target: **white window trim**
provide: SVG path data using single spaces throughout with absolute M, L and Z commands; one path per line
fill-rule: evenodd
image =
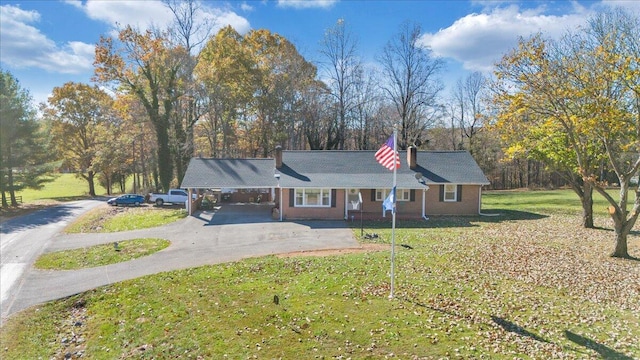
M 396 193 L 397 201 L 405 201 L 407 202 L 411 200 L 411 189 L 396 189 Z M 376 193 L 376 201 L 384 201 L 387 197 L 391 190 L 392 189 L 375 189 Z M 382 198 L 380 200 L 378 196 L 380 192 L 382 194 Z
M 444 184 L 444 188 L 443 201 L 446 202 L 457 202 L 457 184 Z M 453 194 L 453 199 L 449 199 L 447 198 L 447 194 Z M 453 191 L 447 191 L 447 186 L 453 187 Z
M 331 203 L 331 189 L 323 188 L 295 188 L 294 193 L 294 207 L 322 208 L 330 208 L 332 204 Z M 306 190 L 320 190 L 320 199 L 323 199 L 325 193 L 328 194 L 328 205 L 319 204 L 311 204 L 313 205 L 306 204 L 307 197 L 306 196 Z M 298 204 L 298 195 L 301 191 L 303 204 Z

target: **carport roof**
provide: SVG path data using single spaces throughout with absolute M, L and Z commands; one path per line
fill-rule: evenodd
M 224 159 L 202 158 L 192 158 L 186 172 L 181 185 L 182 188 L 265 188 L 277 186 L 277 182 L 274 176 L 274 159 Z
M 279 184 L 274 175 L 280 173 L 280 185 L 284 188 L 390 188 L 393 183 L 392 172 L 381 166 L 374 158 L 375 151 L 283 151 L 283 166 L 279 169 L 275 169 L 275 159 L 216 159 L 192 158 L 181 186 L 185 188 L 254 188 L 275 187 Z M 427 185 L 443 184 L 478 185 L 490 184 L 487 179 L 471 155 L 465 151 L 417 151 L 417 166 L 414 170 L 409 168 L 406 157 L 406 151 L 400 151 L 401 166 L 397 173 L 397 184 L 399 188 L 418 189 L 423 187 L 416 179 L 416 173 L 421 174 Z

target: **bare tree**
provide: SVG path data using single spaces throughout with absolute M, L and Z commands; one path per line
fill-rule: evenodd
M 211 30 L 215 27 L 216 23 L 214 18 L 203 14 L 207 14 L 201 6 L 201 2 L 194 0 L 163 0 L 164 4 L 170 9 L 174 16 L 174 20 L 173 24 L 170 28 L 170 33 L 176 42 L 183 46 L 191 54 L 195 48 L 199 47 L 211 36 Z
M 443 88 L 442 82 L 436 77 L 443 66 L 442 60 L 432 57 L 430 49 L 422 47 L 418 42 L 421 30 L 418 25 L 411 26 L 405 22 L 398 33 L 387 43 L 382 52 L 380 59 L 387 82 L 383 84 L 383 89 L 396 108 L 401 127 L 401 135 L 398 142 L 399 148 L 403 149 L 417 141 L 422 137 L 425 130 L 435 121 L 441 110 L 437 103 L 437 96 Z
M 462 135 L 467 141 L 468 149 L 472 154 L 474 150 L 474 137 L 481 128 L 483 116 L 482 113 L 484 107 L 483 103 L 485 91 L 487 88 L 487 82 L 485 77 L 479 72 L 473 72 L 467 76 L 464 80 L 460 79 L 457 81 L 453 96 L 457 111 L 453 114 L 457 115 L 458 125 Z M 462 147 L 464 147 L 464 143 L 461 143 Z
M 335 139 L 336 125 L 332 120 L 330 114 L 330 101 L 326 85 L 322 82 L 318 81 L 310 86 L 308 86 L 302 94 L 302 108 L 300 113 L 302 118 L 302 130 L 310 150 L 327 150 L 329 139 Z
M 336 102 L 337 130 L 336 148 L 340 149 L 344 149 L 349 126 L 349 118 L 351 113 L 358 105 L 358 101 L 355 88 L 357 83 L 361 77 L 362 71 L 362 66 L 360 61 L 356 55 L 357 45 L 357 41 L 346 26 L 343 19 L 339 19 L 334 27 L 326 31 L 323 42 L 323 47 L 320 51 L 323 56 L 327 59 L 327 73 L 329 80 L 329 85 L 330 93 Z
M 375 140 L 378 138 L 375 133 L 375 127 L 381 120 L 378 116 L 380 108 L 384 105 L 384 97 L 380 90 L 376 74 L 373 70 L 369 72 L 369 76 L 364 76 L 364 71 L 360 72 L 359 79 L 355 84 L 356 107 L 353 110 L 353 117 L 354 117 L 352 130 L 354 143 L 350 148 L 361 150 L 365 150 L 374 149 L 380 145 Z
M 198 55 L 192 54 L 208 39 L 215 24 L 215 18 L 207 16 L 207 12 L 201 7 L 201 2 L 194 0 L 163 0 L 164 4 L 170 9 L 174 16 L 173 24 L 168 29 L 169 36 L 177 45 L 186 49 L 187 54 L 184 60 L 184 72 L 182 77 L 185 82 L 184 95 L 177 99 L 174 105 L 175 113 L 171 120 L 172 125 L 171 148 L 178 180 L 182 179 L 189 161 L 194 154 L 194 126 L 204 112 L 204 100 L 197 91 L 193 73 L 198 60 Z

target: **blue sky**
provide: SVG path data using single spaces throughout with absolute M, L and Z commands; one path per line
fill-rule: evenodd
M 402 23 L 406 21 L 420 26 L 423 33 L 421 42 L 445 61 L 446 67 L 441 76 L 448 86 L 472 71 L 490 72 L 493 63 L 516 44 L 519 37 L 525 37 L 542 30 L 547 36 L 556 37 L 567 31 L 583 24 L 595 12 L 612 6 L 621 6 L 640 14 L 640 1 L 631 0 L 609 1 L 429 1 L 377 0 L 369 1 L 347 0 L 248 0 L 244 1 L 203 1 L 201 15 L 215 19 L 215 30 L 229 24 L 242 34 L 252 29 L 264 28 L 283 36 L 296 45 L 299 51 L 307 60 L 317 63 L 322 60 L 319 50 L 325 31 L 342 18 L 358 42 L 358 51 L 364 63 L 375 64 L 376 55 L 398 31 Z M 68 0 L 64 1 L 48 0 L 7 1 L 0 0 L 0 61 L 2 69 L 10 71 L 31 94 L 36 103 L 46 101 L 53 88 L 69 81 L 89 83 L 92 75 L 93 50 L 101 35 L 115 34 L 116 24 L 130 24 L 144 30 L 152 25 L 163 27 L 171 22 L 172 16 L 161 2 L 148 0 Z

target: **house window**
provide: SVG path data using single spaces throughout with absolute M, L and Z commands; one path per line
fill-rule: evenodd
M 457 201 L 457 185 L 453 184 L 445 184 L 444 187 L 444 196 L 443 200 L 446 202 L 453 202 Z
M 396 201 L 411 201 L 411 193 L 410 189 L 396 189 L 396 194 L 397 198 Z M 390 193 L 391 189 L 376 189 L 376 201 L 384 201 L 388 195 Z
M 301 189 L 295 189 L 295 206 L 298 207 L 308 206 L 309 207 L 330 207 L 331 205 L 330 198 L 331 200 L 331 193 L 330 189 L 313 189 L 303 188 Z

